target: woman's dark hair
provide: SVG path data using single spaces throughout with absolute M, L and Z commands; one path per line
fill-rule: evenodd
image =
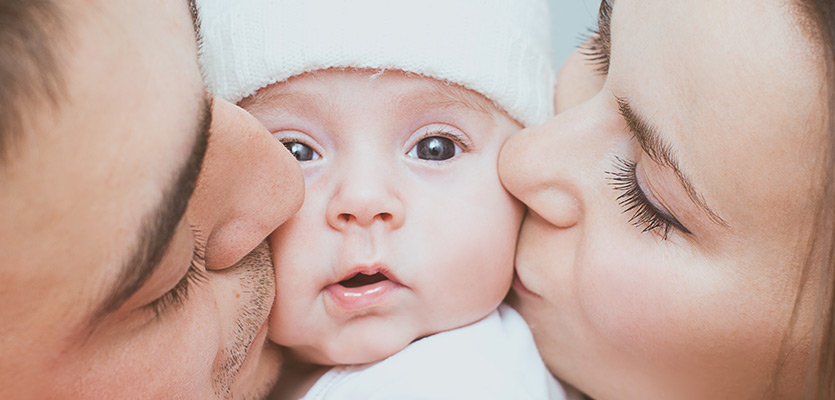
M 801 280 L 801 292 L 811 291 L 817 299 L 815 310 L 815 326 L 812 342 L 807 388 L 805 397 L 811 399 L 835 399 L 835 321 L 833 311 L 835 304 L 835 46 L 835 0 L 797 0 L 813 24 L 813 29 L 822 48 L 822 55 L 825 65 L 826 79 L 826 99 L 828 139 L 825 147 L 826 153 L 822 174 L 823 184 L 813 241 L 808 261 Z M 795 305 L 796 314 L 800 305 Z

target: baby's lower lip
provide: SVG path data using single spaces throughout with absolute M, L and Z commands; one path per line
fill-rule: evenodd
M 347 287 L 338 283 L 331 284 L 325 288 L 325 290 L 337 306 L 344 311 L 349 312 L 355 312 L 377 306 L 384 302 L 392 292 L 402 287 L 402 286 L 390 280 L 386 279 L 375 283 L 356 287 Z

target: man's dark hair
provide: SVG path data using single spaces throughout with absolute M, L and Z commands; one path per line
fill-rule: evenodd
M 19 139 L 25 126 L 25 120 L 36 116 L 32 109 L 41 105 L 57 106 L 62 90 L 62 76 L 56 51 L 58 47 L 58 31 L 61 25 L 60 11 L 53 0 L 0 0 L 0 162 L 9 158 L 14 141 Z

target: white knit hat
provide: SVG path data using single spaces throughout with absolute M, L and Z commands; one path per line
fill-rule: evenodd
M 391 0 L 197 0 L 202 23 L 203 40 L 201 58 L 208 87 L 213 93 L 234 103 L 266 86 L 306 72 L 336 67 L 402 70 L 457 84 L 482 94 L 526 127 L 542 123 L 553 115 L 553 95 L 554 73 L 552 68 L 548 9 L 545 0 L 423 0 L 413 1 Z

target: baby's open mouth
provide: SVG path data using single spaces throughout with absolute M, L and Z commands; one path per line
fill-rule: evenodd
M 362 274 L 364 273 L 358 273 L 350 278 L 340 281 L 338 284 L 347 288 L 355 288 L 373 284 L 389 279 L 383 274 L 379 272 L 372 275 Z
M 370 266 L 359 266 L 343 275 L 341 280 L 328 285 L 325 290 L 328 294 L 327 298 L 331 299 L 334 308 L 327 307 L 331 312 L 343 315 L 342 313 L 353 313 L 378 307 L 383 307 L 387 304 L 392 304 L 388 300 L 402 289 L 409 289 L 397 281 L 397 277 L 389 272 L 383 265 L 374 265 Z

